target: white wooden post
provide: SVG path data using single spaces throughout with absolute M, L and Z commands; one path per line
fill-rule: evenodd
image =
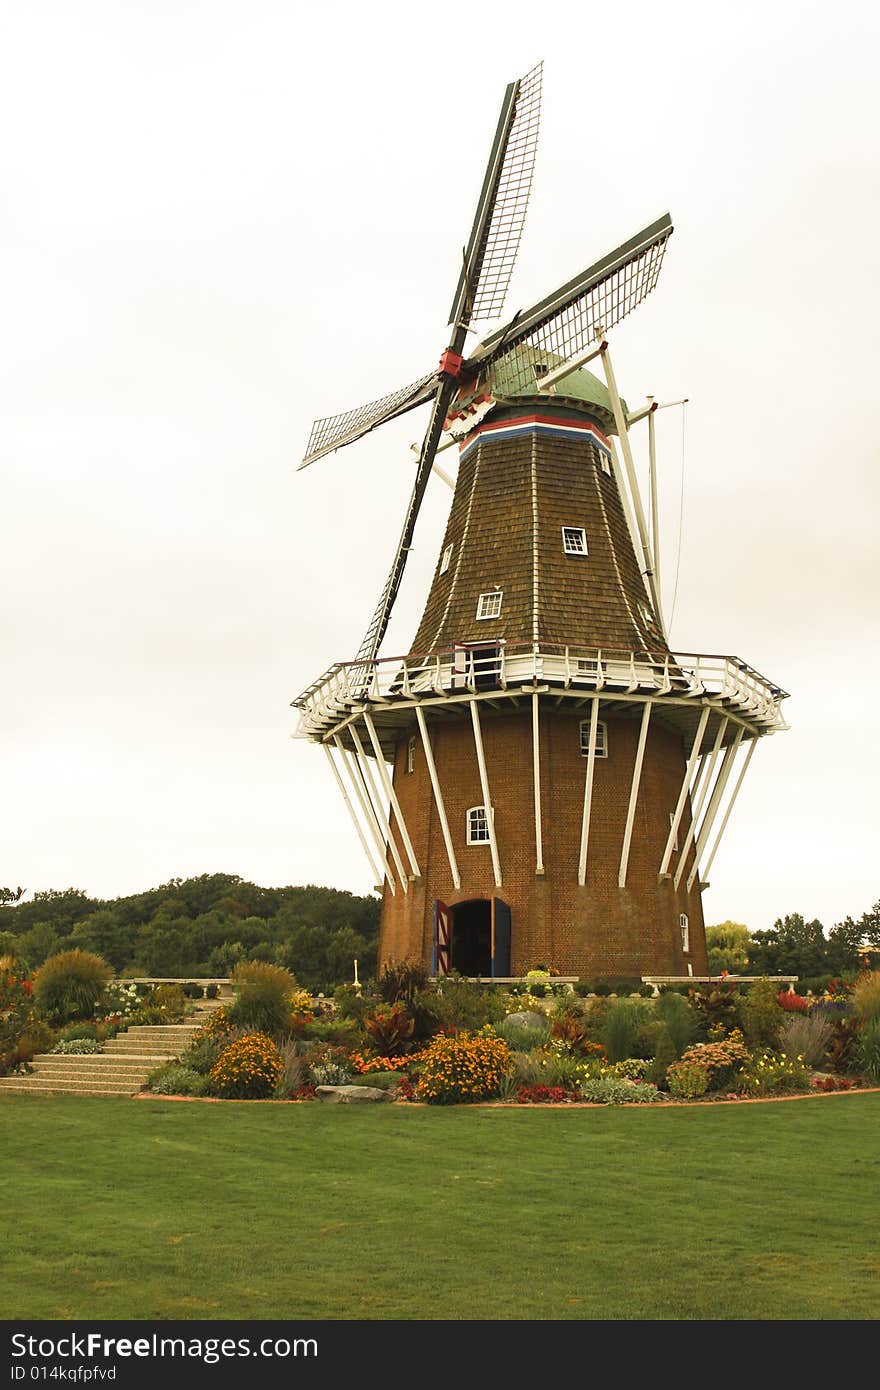
M 460 890 L 461 882 L 443 798 L 436 770 L 431 743 L 422 709 L 417 704 L 415 710 L 435 801 L 439 817 L 451 873 L 456 890 Z
M 602 362 L 610 397 L 635 512 L 643 560 L 643 571 L 652 602 L 655 619 L 659 622 L 659 603 L 655 584 L 651 554 L 644 514 L 631 449 L 626 422 L 609 353 L 607 349 L 602 355 Z
M 536 875 L 543 875 L 545 871 L 543 860 L 540 771 L 539 726 L 539 695 L 535 692 L 532 697 L 533 774 L 534 786 L 534 806 L 536 849 Z
M 361 826 L 347 792 L 343 780 L 334 760 L 328 744 L 324 743 L 322 746 L 346 806 L 348 810 L 370 867 L 374 883 L 380 883 L 382 876 L 379 872 Z
M 384 866 L 387 879 L 393 896 L 396 892 L 396 883 L 393 871 L 389 862 L 386 845 L 377 816 L 356 757 L 345 749 L 338 734 L 334 734 L 333 739 L 341 758 L 343 765 L 347 770 L 363 813 L 376 844 L 380 859 Z
M 480 719 L 477 700 L 471 699 L 470 705 L 479 773 L 489 836 L 495 886 L 502 887 L 501 872 L 494 821 L 494 816 L 489 787 L 482 739 Z
M 693 864 L 687 880 L 687 888 L 690 892 L 697 874 L 699 862 L 719 808 L 735 757 L 744 734 L 744 730 L 740 728 L 735 739 L 726 751 L 713 793 L 696 841 Z
M 585 886 L 593 783 L 600 699 L 595 695 L 592 699 L 586 772 L 578 873 L 578 882 L 580 886 Z
M 369 792 L 378 822 L 385 836 L 387 844 L 396 865 L 404 892 L 408 893 L 408 877 L 391 826 L 389 817 L 385 815 L 381 796 L 375 784 L 370 764 L 355 725 L 353 723 L 348 726 L 358 753 L 358 766 Z
M 692 801 L 690 825 L 680 852 L 679 860 L 674 878 L 674 887 L 677 891 L 684 872 L 686 859 L 696 833 L 696 827 L 711 784 L 712 776 L 729 719 L 726 717 L 720 721 L 713 748 L 709 758 L 707 773 L 698 797 Z
M 396 817 L 414 877 L 420 877 L 420 872 L 412 844 L 392 781 L 389 775 L 383 751 L 381 747 L 371 715 L 365 710 L 363 716 L 375 754 L 379 775 Z
M 678 800 L 658 873 L 661 878 L 667 874 L 672 851 L 677 835 L 679 825 L 688 794 L 689 786 L 695 770 L 710 710 L 709 705 L 704 705 L 683 779 Z
M 755 738 L 750 743 L 740 772 L 729 801 L 727 808 L 704 870 L 704 874 L 707 878 L 717 850 L 726 827 L 735 802 L 759 739 Z
M 633 772 L 627 817 L 618 876 L 619 887 L 625 887 L 633 826 L 649 724 L 652 707 L 652 701 L 646 701 L 643 708 L 639 739 Z

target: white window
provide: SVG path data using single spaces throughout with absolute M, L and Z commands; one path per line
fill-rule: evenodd
M 597 721 L 595 757 L 604 759 L 608 756 L 607 733 L 607 726 L 603 721 Z M 583 756 L 589 756 L 590 720 L 580 721 L 580 749 Z
M 502 592 L 499 588 L 490 592 L 479 594 L 476 619 L 494 619 L 500 615 L 502 599 Z
M 587 555 L 588 549 L 585 528 L 562 526 L 564 553 L 571 555 Z
M 408 740 L 407 752 L 406 772 L 411 775 L 414 771 L 416 740 L 414 735 Z
M 585 678 L 592 679 L 596 677 L 598 669 L 598 664 L 595 659 L 577 658 L 576 663 L 576 671 L 577 675 Z
M 451 543 L 445 547 L 442 555 L 439 572 L 440 575 L 445 574 L 449 568 L 453 551 L 453 544 Z
M 687 914 L 680 914 L 680 925 L 682 944 L 683 953 L 689 953 L 689 919 Z
M 600 449 L 599 454 L 600 465 L 602 472 L 608 476 L 612 476 L 611 455 Z
M 673 837 L 672 849 L 677 852 L 679 850 L 678 833 L 678 828 L 676 827 L 674 836 Z M 675 816 L 674 812 L 669 813 L 670 830 L 674 826 L 675 820 Z
M 644 603 L 639 602 L 637 606 L 643 624 L 650 625 L 653 621 L 651 612 Z
M 489 827 L 485 806 L 478 806 L 467 810 L 467 845 L 485 844 L 490 842 Z

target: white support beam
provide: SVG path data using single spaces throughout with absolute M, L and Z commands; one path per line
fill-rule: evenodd
M 690 892 L 697 875 L 700 858 L 703 852 L 717 814 L 742 736 L 742 731 L 739 731 L 734 741 L 725 751 L 724 757 L 696 842 L 692 867 L 687 880 L 687 888 Z
M 633 505 L 635 510 L 638 533 L 643 560 L 643 572 L 657 622 L 661 623 L 660 607 L 655 583 L 653 562 L 642 503 L 624 414 L 608 349 L 601 356 L 627 475 Z
M 618 877 L 618 886 L 625 887 L 632 834 L 649 723 L 653 706 L 651 702 L 646 702 L 643 708 L 639 738 L 634 767 Z
M 650 502 L 651 506 L 651 545 L 654 573 L 654 579 L 657 604 L 657 616 L 664 634 L 666 630 L 662 610 L 662 591 L 660 573 L 660 532 L 658 486 L 657 481 L 655 424 L 653 404 L 648 415 L 649 463 Z
M 470 705 L 476 753 L 489 837 L 495 886 L 502 887 L 501 870 L 494 821 L 494 811 L 489 788 L 478 707 L 476 700 L 471 699 Z
M 439 817 L 451 873 L 456 891 L 460 890 L 461 881 L 442 794 L 436 769 L 432 748 L 424 714 L 420 707 L 416 705 L 416 715 L 435 801 Z
M 720 827 L 704 869 L 704 879 L 708 877 L 717 850 L 723 835 L 743 781 L 758 742 L 756 737 L 750 743 L 737 780 L 732 793 Z
M 607 348 L 607 342 L 602 338 L 594 347 L 562 364 L 539 379 L 538 387 L 540 394 L 552 394 L 557 383 L 591 361 L 597 356 L 604 353 Z
M 613 435 L 608 435 L 608 442 L 611 452 L 612 469 L 618 493 L 623 507 L 634 555 L 638 553 L 639 542 L 634 518 L 620 460 L 620 453 Z
M 392 895 L 396 895 L 396 883 L 394 873 L 389 862 L 384 838 L 358 764 L 355 757 L 345 749 L 339 735 L 333 734 L 333 740 L 343 765 L 347 770 L 359 804 L 377 848 L 380 861 L 384 867 L 384 873 Z
M 674 878 L 674 887 L 677 892 L 685 867 L 685 863 L 696 833 L 696 829 L 709 789 L 723 739 L 729 720 L 725 718 L 720 721 L 714 744 L 708 760 L 707 772 L 698 796 L 694 795 L 696 791 L 696 783 L 692 793 L 691 822 L 679 855 L 679 860 Z
M 361 825 L 346 789 L 344 782 L 330 750 L 329 744 L 324 743 L 323 747 L 334 777 L 350 815 L 371 870 L 373 877 L 373 882 L 378 885 L 382 879 L 365 836 Z
M 408 876 L 390 824 L 390 817 L 385 815 L 381 796 L 375 784 L 371 767 L 356 727 L 352 724 L 349 729 L 357 750 L 359 770 L 364 778 L 374 808 L 375 814 L 395 863 L 404 892 L 408 892 Z
M 420 871 L 406 824 L 388 770 L 384 755 L 371 715 L 365 710 L 364 720 L 373 748 L 381 781 L 395 814 L 410 864 L 412 873 L 415 878 L 420 878 Z
M 696 766 L 710 712 L 710 705 L 704 705 L 689 759 L 686 766 L 678 800 L 658 873 L 661 878 L 667 875 L 670 860 L 690 785 Z
M 535 872 L 537 876 L 544 875 L 541 803 L 539 721 L 539 695 L 535 692 L 532 697 L 533 776 L 534 786 L 534 807 L 536 850 L 536 867 Z
M 580 886 L 585 886 L 591 811 L 591 807 L 597 738 L 598 718 L 600 700 L 598 696 L 593 696 L 590 723 L 586 771 L 578 872 L 578 882 Z

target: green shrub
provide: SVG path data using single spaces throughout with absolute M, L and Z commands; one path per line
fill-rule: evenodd
M 697 1061 L 690 1061 L 682 1059 L 669 1065 L 666 1076 L 669 1092 L 679 1099 L 696 1099 L 705 1094 L 709 1087 L 710 1075 L 709 1067 Z
M 70 1020 L 91 1018 L 111 978 L 111 968 L 101 957 L 92 953 L 75 949 L 56 954 L 48 958 L 36 973 L 33 980 L 34 1000 L 39 1011 L 49 1020 L 63 1023 Z
M 52 1054 L 71 1055 L 89 1055 L 102 1052 L 102 1044 L 96 1039 L 87 1037 L 68 1040 L 58 1041 L 52 1049 Z
M 180 986 L 185 997 L 189 999 L 201 999 L 204 994 L 204 990 L 202 986 L 194 982 L 188 982 Z
M 56 1033 L 45 1020 L 32 1018 L 25 1025 L 17 1043 L 17 1056 L 19 1061 L 29 1061 L 37 1054 L 49 1052 L 56 1040 Z
M 573 986 L 575 994 L 580 998 L 584 998 L 595 992 L 593 984 L 589 981 L 578 980 Z
M 512 1051 L 527 1052 L 544 1045 L 550 1037 L 550 1025 L 539 1027 L 531 1027 L 505 1019 L 498 1026 L 498 1032 L 508 1044 Z
M 361 1048 L 365 1045 L 364 1030 L 354 1018 L 332 1018 L 325 1020 L 314 1020 L 308 1023 L 300 1034 L 304 1039 L 327 1042 L 353 1050 Z
M 289 998 L 297 988 L 295 979 L 286 969 L 263 961 L 248 961 L 236 966 L 231 977 L 236 991 L 236 998 L 228 1011 L 230 1018 L 236 1025 L 271 1035 L 283 1032 L 290 1020 Z
M 449 976 L 438 982 L 425 1001 L 435 1015 L 440 1027 L 462 1031 L 476 1032 L 488 1023 L 497 1024 L 503 1020 L 507 1011 L 504 995 L 499 989 L 454 976 Z
M 781 1056 L 768 1049 L 762 1049 L 749 1057 L 733 1080 L 734 1089 L 739 1093 L 756 1097 L 767 1095 L 791 1093 L 809 1090 L 809 1071 L 802 1060 Z
M 780 1027 L 779 1040 L 780 1051 L 792 1060 L 801 1057 L 808 1067 L 816 1067 L 824 1059 L 833 1030 L 831 1021 L 821 1013 L 814 1011 L 807 1014 L 792 1014 L 784 1018 Z
M 663 1024 L 662 1029 L 656 1048 L 654 1057 L 645 1078 L 659 1087 L 667 1086 L 667 1073 L 669 1066 L 678 1060 L 678 1053 L 667 1028 Z
M 880 1017 L 880 970 L 864 971 L 855 982 L 852 993 L 852 1002 L 855 1015 L 864 1022 L 868 1023 Z
M 580 1094 L 585 1101 L 603 1104 L 631 1104 L 654 1103 L 662 1101 L 663 1097 L 656 1087 L 645 1082 L 629 1080 L 612 1075 L 585 1079 L 580 1086 Z
M 706 1068 L 709 1078 L 709 1088 L 715 1090 L 725 1088 L 738 1070 L 749 1058 L 749 1053 L 739 1033 L 735 1032 L 730 1037 L 717 1039 L 711 1042 L 696 1044 L 687 1049 L 680 1060 L 684 1063 L 697 1063 Z M 668 1071 L 667 1076 L 671 1085 L 671 1078 Z
M 781 1028 L 785 1015 L 778 1002 L 779 984 L 770 980 L 762 979 L 754 982 L 745 997 L 742 1007 L 742 1025 L 746 1038 L 751 1045 L 777 1047 Z
M 348 1084 L 372 1087 L 388 1091 L 394 1091 L 400 1083 L 402 1073 L 391 1071 L 378 1071 L 365 1074 L 356 1074 L 350 1077 Z
M 700 1024 L 697 1016 L 687 999 L 679 993 L 662 993 L 655 1003 L 657 1017 L 661 1020 L 674 1047 L 676 1056 L 680 1057 L 696 1036 Z
M 880 1085 L 880 1017 L 875 1016 L 866 1023 L 858 1035 L 855 1048 L 855 1059 L 864 1077 L 874 1085 Z
M 182 1021 L 185 1015 L 186 1007 L 186 997 L 180 984 L 158 984 L 149 1001 L 150 1008 L 161 1010 L 164 1020 L 169 1023 L 174 1023 Z
M 610 1008 L 604 1022 L 601 1039 L 610 1062 L 622 1061 L 631 1056 L 636 1045 L 640 1025 L 642 1021 L 641 1010 L 630 1000 L 617 1000 Z
M 205 997 L 209 999 L 216 999 L 219 995 L 219 985 L 212 983 L 205 986 Z
M 349 1084 L 352 1078 L 350 1070 L 343 1064 L 331 1061 L 317 1062 L 309 1068 L 311 1082 L 316 1086 L 341 1086 Z
M 58 1034 L 58 1041 L 70 1041 L 88 1038 L 98 1040 L 98 1030 L 97 1025 L 89 1023 L 87 1024 L 71 1024 L 61 1029 Z
M 278 1048 L 268 1035 L 257 1032 L 247 1034 L 231 1043 L 225 1048 L 210 1074 L 211 1087 L 217 1095 L 225 1098 L 258 1099 L 272 1097 L 283 1070 L 283 1062 Z
M 512 1065 L 511 1053 L 503 1039 L 463 1035 L 455 1037 L 440 1036 L 434 1039 L 424 1052 L 420 1063 L 418 1083 L 418 1097 L 430 1104 L 468 1103 L 487 1099 L 497 1096 L 503 1080 L 510 1072 Z
M 159 1095 L 175 1095 L 200 1096 L 205 1094 L 209 1085 L 207 1077 L 192 1069 L 178 1062 L 170 1062 L 153 1071 L 148 1078 L 147 1084 L 150 1090 Z
M 231 1039 L 227 1038 L 201 1035 L 197 1037 L 189 1047 L 181 1053 L 179 1061 L 182 1066 L 206 1076 L 208 1075 Z

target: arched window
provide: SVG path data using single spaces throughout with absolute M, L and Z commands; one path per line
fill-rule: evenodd
M 468 845 L 486 844 L 490 843 L 489 827 L 485 806 L 477 806 L 467 810 L 467 841 Z
M 680 914 L 680 925 L 682 944 L 683 953 L 689 953 L 689 919 L 687 914 Z

